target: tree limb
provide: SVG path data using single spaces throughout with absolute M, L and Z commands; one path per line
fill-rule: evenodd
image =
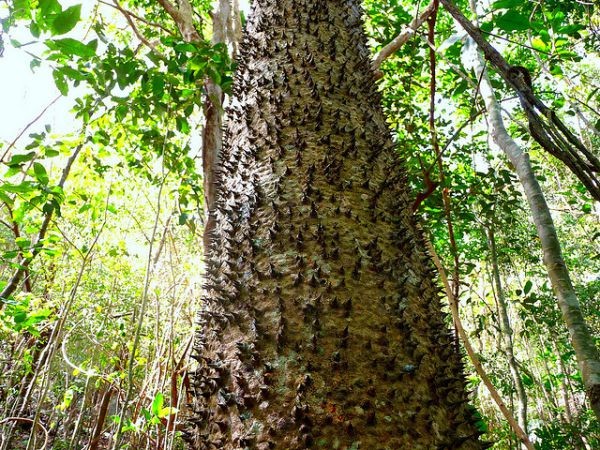
M 168 0 L 158 0 L 158 2 L 172 18 L 175 22 L 182 36 L 186 42 L 200 42 L 202 39 L 195 27 L 193 21 L 193 10 L 191 5 L 188 0 L 179 0 L 179 7 L 177 7 Z
M 157 54 L 161 55 L 160 51 L 157 48 L 155 44 L 147 40 L 139 31 L 132 19 L 132 14 L 126 10 L 121 7 L 117 0 L 113 0 L 114 6 L 116 9 L 122 13 L 132 30 L 138 39 L 145 45 Z
M 506 82 L 518 95 L 528 118 L 531 136 L 548 152 L 565 163 L 586 187 L 593 198 L 600 201 L 600 159 L 590 152 L 557 116 L 555 112 L 534 95 L 533 89 L 529 86 L 525 77 L 521 76 L 520 71 L 516 71 L 504 58 L 483 36 L 481 30 L 477 27 L 449 0 L 439 0 L 445 8 L 475 42 L 489 62 L 496 68 L 501 76 Z
M 429 251 L 437 268 L 449 301 L 451 313 L 456 330 L 477 373 L 488 390 L 492 398 L 517 436 L 528 450 L 534 450 L 534 447 L 529 438 L 517 422 L 500 396 L 498 392 L 489 378 L 483 366 L 471 344 L 461 322 L 458 310 L 458 302 L 453 293 L 445 271 L 442 265 L 439 257 L 430 241 L 426 239 L 426 244 Z
M 48 230 L 55 208 L 46 212 L 35 242 L 31 249 L 31 256 L 23 259 L 19 262 L 19 266 L 11 278 L 0 293 L 0 310 L 4 304 L 3 300 L 9 298 L 16 290 L 23 276 L 27 271 L 29 266 L 33 260 L 40 252 L 43 246 L 42 242 Z M 63 187 L 69 174 L 73 164 L 83 147 L 84 143 L 80 143 L 71 156 L 70 156 L 64 169 L 60 180 L 57 186 L 61 188 Z
M 372 66 L 378 80 L 382 75 L 379 69 L 383 61 L 401 48 L 414 34 L 418 28 L 422 26 L 436 9 L 436 2 L 431 2 L 420 15 L 414 18 L 412 22 L 408 25 L 402 33 L 401 33 L 378 52 L 374 59 Z

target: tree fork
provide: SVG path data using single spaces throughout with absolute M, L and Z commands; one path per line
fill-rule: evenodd
M 383 117 L 361 21 L 361 10 L 356 0 L 256 0 L 241 51 L 220 164 L 214 226 L 206 263 L 206 291 L 192 355 L 199 362 L 193 376 L 194 403 L 189 438 L 193 449 L 273 449 L 346 448 L 386 449 L 415 448 L 478 449 L 487 447 L 480 441 L 465 389 L 462 365 L 442 313 L 435 273 L 418 226 L 413 217 L 405 173 Z

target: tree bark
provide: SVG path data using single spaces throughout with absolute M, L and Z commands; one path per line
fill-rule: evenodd
M 475 352 L 468 336 L 462 325 L 458 308 L 458 302 L 451 287 L 447 276 L 439 258 L 431 242 L 426 242 L 428 248 L 432 256 L 434 263 L 437 268 L 448 298 L 451 313 L 456 330 L 475 369 L 481 380 L 488 390 L 490 395 L 513 430 L 518 438 L 526 449 L 533 450 L 534 448 L 527 434 L 514 418 L 497 391 L 486 372 L 476 352 Z
M 206 264 L 206 294 L 201 308 L 194 350 L 198 365 L 193 377 L 195 398 L 189 438 L 194 449 L 290 449 L 324 448 L 407 449 L 416 448 L 475 449 L 487 447 L 480 442 L 466 395 L 461 363 L 442 313 L 434 270 L 412 213 L 406 178 L 380 106 L 361 20 L 361 11 L 356 0 L 255 0 L 243 43 L 221 159 L 214 227 Z
M 597 175 L 600 171 L 600 159 L 584 146 L 581 142 L 560 119 L 554 111 L 543 103 L 534 93 L 532 88 L 521 74 L 521 71 L 515 71 L 495 48 L 487 42 L 479 28 L 469 21 L 459 9 L 449 0 L 439 0 L 444 7 L 469 35 L 471 39 L 475 42 L 485 57 L 498 71 L 510 87 L 516 91 L 528 119 L 531 136 L 539 143 L 542 148 L 563 162 L 580 180 L 586 187 L 593 198 L 600 201 L 600 180 Z
M 523 431 L 527 434 L 527 397 L 516 359 L 514 355 L 513 332 L 509 319 L 507 303 L 500 275 L 497 255 L 495 235 L 494 231 L 492 227 L 487 227 L 486 231 L 491 258 L 493 282 L 495 286 L 497 306 L 499 319 L 501 348 L 507 359 L 517 398 L 517 414 L 518 422 Z
M 586 324 L 580 307 L 578 298 L 573 287 L 568 269 L 563 258 L 560 244 L 549 208 L 531 165 L 528 154 L 522 150 L 506 131 L 499 107 L 481 55 L 477 54 L 473 63 L 476 75 L 481 79 L 480 92 L 487 108 L 492 139 L 505 154 L 513 165 L 522 185 L 543 250 L 543 259 L 565 323 L 570 335 L 591 407 L 596 416 L 600 419 L 600 360 L 597 348 Z

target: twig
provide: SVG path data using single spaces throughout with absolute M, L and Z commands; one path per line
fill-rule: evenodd
M 411 23 L 407 26 L 405 30 L 380 50 L 377 55 L 376 55 L 372 64 L 372 68 L 375 73 L 375 77 L 378 79 L 382 77 L 382 74 L 379 69 L 383 61 L 397 51 L 406 43 L 431 15 L 436 9 L 435 2 L 431 2 L 419 16 L 415 17 Z
M 62 96 L 62 94 L 60 94 L 49 103 L 37 116 L 24 127 L 11 143 L 10 143 L 0 159 L 0 162 L 4 162 L 4 159 L 7 155 L 9 151 L 13 148 L 16 143 L 29 128 L 34 124 L 45 114 L 47 110 L 55 104 Z
M 517 436 L 528 450 L 534 450 L 534 447 L 526 434 L 517 422 L 505 404 L 489 378 L 470 342 L 462 325 L 458 311 L 458 303 L 451 288 L 445 271 L 442 265 L 439 257 L 430 241 L 426 239 L 426 244 L 434 263 L 437 268 L 449 301 L 450 308 L 453 320 L 456 330 L 477 373 L 487 388 L 492 398 Z
M 98 0 L 98 3 L 100 3 L 118 10 L 125 15 L 130 16 L 144 23 L 149 26 L 159 28 L 172 36 L 173 32 L 159 23 L 151 22 L 140 16 L 124 8 L 117 3 L 113 4 L 106 2 L 102 0 Z
M 8 417 L 1 420 L 0 419 L 0 424 L 7 423 L 5 422 L 11 421 L 24 422 L 33 424 L 35 423 L 33 419 L 26 418 L 22 417 Z M 37 426 L 43 430 L 44 434 L 44 442 L 42 446 L 41 445 L 40 450 L 42 450 L 46 449 L 49 439 L 49 434 L 46 428 L 39 422 L 37 422 Z
M 157 49 L 156 45 L 147 40 L 144 36 L 142 36 L 134 22 L 133 22 L 131 13 L 120 6 L 117 0 L 113 0 L 116 9 L 120 11 L 126 19 L 132 30 L 139 40 L 153 51 L 162 57 L 162 53 Z

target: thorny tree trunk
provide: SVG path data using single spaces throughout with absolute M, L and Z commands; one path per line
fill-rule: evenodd
M 460 359 L 442 315 L 434 273 L 419 230 L 412 218 L 404 173 L 401 169 L 378 100 L 361 21 L 361 11 L 356 0 L 254 0 L 253 14 L 240 50 L 239 66 L 222 156 L 215 227 L 207 261 L 207 293 L 200 315 L 194 355 L 199 364 L 193 378 L 195 401 L 190 438 L 194 449 L 296 449 L 319 448 L 409 449 L 482 449 L 467 400 Z
M 207 215 L 207 222 L 205 228 L 205 248 L 209 245 L 208 239 L 214 228 L 214 212 L 216 197 L 217 179 L 217 170 L 220 165 L 220 154 L 223 146 L 222 137 L 222 124 L 224 94 L 220 86 L 211 79 L 207 79 L 205 83 L 206 95 L 203 104 L 205 118 L 202 153 L 204 184 L 205 207 Z M 239 20 L 239 13 L 238 0 L 216 0 L 212 16 L 213 22 L 213 31 L 212 44 L 231 44 L 233 57 L 237 55 Z
M 509 318 L 506 299 L 500 276 L 496 247 L 495 234 L 493 229 L 490 227 L 486 229 L 489 248 L 491 256 L 493 284 L 495 288 L 500 330 L 501 336 L 500 338 L 502 350 L 507 359 L 517 398 L 517 417 L 519 425 L 527 434 L 527 397 L 515 356 L 514 357 L 513 332 Z
M 591 407 L 597 417 L 600 418 L 600 356 L 583 316 L 577 295 L 572 284 L 569 272 L 563 257 L 560 243 L 549 208 L 531 165 L 528 154 L 522 150 L 506 131 L 499 106 L 496 100 L 482 57 L 477 54 L 473 63 L 477 77 L 481 77 L 480 88 L 481 94 L 486 106 L 493 140 L 505 154 L 513 165 L 522 185 L 543 250 L 543 259 L 564 320 L 570 335 Z

